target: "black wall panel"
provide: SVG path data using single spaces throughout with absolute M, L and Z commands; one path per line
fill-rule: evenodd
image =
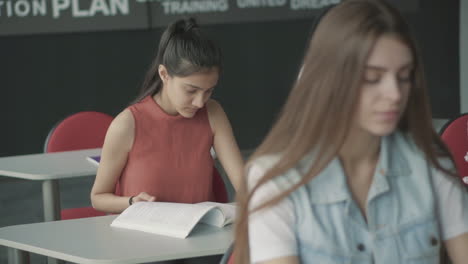
M 41 152 L 48 131 L 58 120 L 74 112 L 86 110 L 96 110 L 115 115 L 123 109 L 136 95 L 147 67 L 151 61 L 162 29 L 151 30 L 99 32 L 0 37 L 0 84 L 1 88 L 0 119 L 0 156 L 34 153 Z M 286 97 L 297 71 L 303 53 L 312 19 L 305 20 L 234 24 L 210 25 L 204 26 L 208 33 L 223 48 L 225 68 L 214 97 L 221 102 L 231 121 L 238 141 L 243 150 L 256 147 L 270 127 Z M 426 67 L 434 118 L 447 118 L 459 113 L 459 67 L 458 26 L 459 20 L 458 1 L 446 1 L 426 0 L 420 2 L 420 10 L 416 13 L 405 13 L 415 32 L 421 48 Z

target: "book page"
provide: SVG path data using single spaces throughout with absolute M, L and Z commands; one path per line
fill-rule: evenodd
M 220 209 L 216 207 L 213 208 L 213 209 L 209 211 L 201 218 L 199 222 L 219 227 L 223 227 L 225 222 L 225 218 L 224 215 Z
M 206 206 L 213 207 L 213 206 L 217 208 L 222 212 L 223 216 L 223 221 L 222 225 L 212 224 L 221 227 L 234 222 L 235 219 L 236 209 L 235 203 L 225 203 L 207 202 L 203 202 L 199 204 L 202 204 Z M 212 223 L 207 223 L 210 224 Z
M 127 228 L 164 235 L 182 238 L 186 237 L 201 218 L 214 207 L 211 206 L 196 204 L 169 203 L 157 202 L 137 202 L 128 208 L 114 220 L 111 226 Z

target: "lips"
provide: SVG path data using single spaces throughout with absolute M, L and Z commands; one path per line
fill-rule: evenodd
M 399 111 L 385 111 L 383 112 L 378 112 L 377 115 L 379 118 L 385 121 L 392 121 L 398 119 L 399 115 Z

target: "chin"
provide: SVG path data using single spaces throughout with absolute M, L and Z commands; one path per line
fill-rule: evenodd
M 391 125 L 393 126 L 383 126 L 375 127 L 369 131 L 376 136 L 380 136 L 380 137 L 389 135 L 395 132 L 396 130 L 396 125 Z
M 196 113 L 196 112 L 191 113 L 191 112 L 184 111 L 180 111 L 179 114 L 185 118 L 193 118 Z

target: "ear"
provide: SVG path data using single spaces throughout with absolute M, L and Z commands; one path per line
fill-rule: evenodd
M 165 66 L 161 64 L 158 67 L 158 72 L 159 76 L 163 83 L 166 83 L 168 81 L 169 77 L 168 71 L 167 70 Z

